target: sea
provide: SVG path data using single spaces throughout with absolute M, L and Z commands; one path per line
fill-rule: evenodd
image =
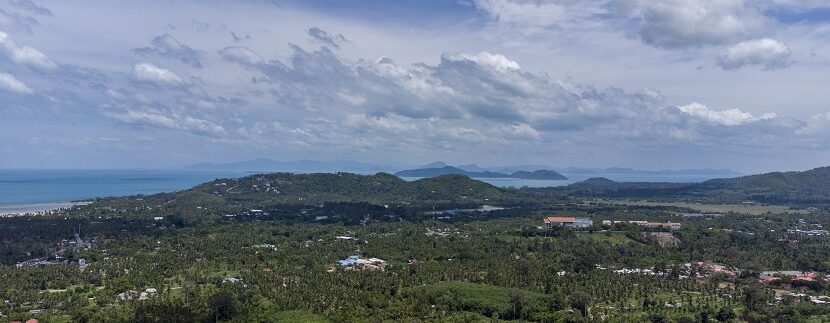
M 68 207 L 78 201 L 100 197 L 123 196 L 141 194 L 152 194 L 162 192 L 172 192 L 187 189 L 198 184 L 221 178 L 236 178 L 249 175 L 248 171 L 218 170 L 0 170 L 0 215 L 35 212 Z M 480 180 L 501 187 L 542 187 L 567 185 L 593 177 L 604 177 L 615 181 L 680 182 L 686 183 L 699 182 L 723 176 L 715 175 L 672 175 L 650 174 L 565 174 L 568 180 L 533 180 L 506 178 L 489 178 Z M 418 180 L 408 176 L 405 180 Z
M 249 174 L 243 171 L 148 170 L 0 170 L 0 215 L 44 211 L 72 206 L 74 201 L 104 197 L 173 192 L 189 188 L 198 184 L 220 178 L 237 178 Z

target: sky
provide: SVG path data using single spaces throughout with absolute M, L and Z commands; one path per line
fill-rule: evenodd
M 352 160 L 388 165 L 417 165 L 439 160 L 453 164 L 504 165 L 548 165 L 552 167 L 628 167 L 644 169 L 728 168 L 747 173 L 780 170 L 798 170 L 830 165 L 830 0 L 486 0 L 402 1 L 271 0 L 89 1 L 0 0 L 0 168 L 167 168 L 202 162 L 223 162 L 265 158 L 280 160 Z

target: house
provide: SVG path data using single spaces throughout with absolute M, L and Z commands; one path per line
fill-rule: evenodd
M 811 302 L 817 304 L 826 304 L 830 303 L 830 297 L 826 296 L 811 296 L 809 297 Z
M 277 252 L 278 248 L 276 245 L 270 244 L 255 244 L 257 245 L 253 245 L 252 248 L 261 249 L 270 249 Z
M 352 266 L 356 264 L 356 262 L 359 258 L 360 257 L 355 255 L 353 256 L 349 256 L 348 258 L 341 260 L 338 261 L 338 263 L 342 266 Z
M 790 277 L 800 276 L 804 274 L 802 271 L 762 271 L 759 275 L 760 280 L 765 282 L 769 282 L 777 280 L 785 276 L 792 276 Z
M 815 272 L 789 271 L 764 271 L 759 274 L 759 277 L 762 283 L 767 284 L 774 283 L 780 281 L 784 277 L 789 277 L 791 281 L 814 282 L 818 280 L 822 280 L 827 278 L 826 275 Z
M 706 277 L 711 277 L 720 274 L 724 274 L 731 278 L 737 277 L 739 270 L 736 268 L 723 265 L 707 261 L 707 262 L 686 263 L 681 268 L 681 272 L 686 276 L 699 278 Z
M 544 225 L 549 228 L 562 226 L 567 227 L 572 227 L 581 228 L 588 227 L 593 225 L 593 221 L 586 217 L 546 217 L 544 220 Z
M 157 297 L 158 293 L 157 289 L 153 288 L 147 288 L 146 290 L 141 292 L 137 292 L 132 290 L 129 290 L 119 294 L 115 297 L 122 301 L 127 301 L 135 299 L 142 300 L 140 301 L 146 300 Z
M 817 230 L 805 230 L 796 229 L 792 230 L 787 230 L 787 232 L 791 234 L 795 234 L 811 236 L 825 236 L 830 235 L 830 231 L 829 233 L 828 230 L 815 229 Z

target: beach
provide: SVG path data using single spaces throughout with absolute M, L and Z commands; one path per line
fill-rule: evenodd
M 53 202 L 49 203 L 20 204 L 12 205 L 0 205 L 0 216 L 34 215 L 44 214 L 48 212 L 83 204 L 87 202 Z

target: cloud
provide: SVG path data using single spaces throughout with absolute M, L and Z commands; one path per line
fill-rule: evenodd
M 475 54 L 464 54 L 466 53 L 448 54 L 444 55 L 442 58 L 453 61 L 468 61 L 473 62 L 481 66 L 485 66 L 494 68 L 500 71 L 518 70 L 522 69 L 517 62 L 508 59 L 504 56 L 500 54 L 493 54 L 485 51 Z
M 744 39 L 759 34 L 770 19 L 762 14 L 758 8 L 750 7 L 741 0 L 669 0 L 667 1 L 646 1 L 639 4 L 640 23 L 638 33 L 643 42 L 659 47 L 668 48 L 676 48 L 695 47 L 707 45 L 718 45 Z
M 0 8 L 0 28 L 28 35 L 32 35 L 34 27 L 40 25 L 39 21 L 33 17 L 14 12 L 9 12 Z
M 311 27 L 307 32 L 310 37 L 323 45 L 338 49 L 340 48 L 340 44 L 348 42 L 348 41 L 342 34 L 332 35 L 325 31 L 317 27 Z
M 717 59 L 718 65 L 725 70 L 731 70 L 751 66 L 759 67 L 765 70 L 773 70 L 787 67 L 792 64 L 790 60 L 791 50 L 787 45 L 779 41 L 767 37 L 762 39 L 752 40 L 739 43 L 724 49 L 719 55 Z
M 596 17 L 608 14 L 608 1 L 601 0 L 589 1 L 574 0 L 570 1 L 507 0 L 475 0 L 474 5 L 479 9 L 487 13 L 492 19 L 501 24 L 522 27 L 538 27 L 542 28 L 556 26 L 561 27 L 565 26 L 576 27 L 592 24 Z
M 1 53 L 15 63 L 32 67 L 41 70 L 52 70 L 58 66 L 53 62 L 44 54 L 38 50 L 29 46 L 18 46 L 12 41 L 10 36 L 0 30 L 0 53 Z
M 688 115 L 696 117 L 711 123 L 726 126 L 737 126 L 760 121 L 773 119 L 777 117 L 777 115 L 773 113 L 767 113 L 757 117 L 747 112 L 736 109 L 731 109 L 720 111 L 715 111 L 710 109 L 706 106 L 698 103 L 691 103 L 691 104 L 679 107 L 680 110 Z
M 185 64 L 198 68 L 202 68 L 201 56 L 200 52 L 180 42 L 170 34 L 165 33 L 165 34 L 155 37 L 151 42 L 152 46 L 133 49 L 133 52 L 139 55 L 156 55 L 176 59 Z
M 16 33 L 28 35 L 32 35 L 35 27 L 41 24 L 35 16 L 51 16 L 52 14 L 50 10 L 44 7 L 40 6 L 33 2 L 28 0 L 10 0 L 8 8 L 0 9 L 0 30 L 10 31 Z
M 10 92 L 22 94 L 28 94 L 33 93 L 33 90 L 10 74 L 0 72 L 0 89 Z
M 225 59 L 225 60 L 243 65 L 256 65 L 264 62 L 263 57 L 249 48 L 242 46 L 230 46 L 222 49 L 218 51 L 218 54 Z
M 824 117 L 803 122 L 762 112 L 779 110 L 770 102 L 740 94 L 747 89 L 768 89 L 792 73 L 765 73 L 766 81 L 744 82 L 747 74 L 691 69 L 712 60 L 719 49 L 770 34 L 791 44 L 794 57 L 808 66 L 800 51 L 822 46 L 814 42 L 812 35 L 793 37 L 793 30 L 777 32 L 763 11 L 748 1 L 656 1 L 637 0 L 564 1 L 481 0 L 437 24 L 442 29 L 331 20 L 326 13 L 304 16 L 293 8 L 274 10 L 274 21 L 225 20 L 210 12 L 188 7 L 188 14 L 141 12 L 145 6 L 125 8 L 124 12 L 102 10 L 81 16 L 52 17 L 30 44 L 47 44 L 42 48 L 61 61 L 56 73 L 45 74 L 12 64 L 0 54 L 0 65 L 36 89 L 37 95 L 0 94 L 0 102 L 12 102 L 19 121 L 27 115 L 56 115 L 36 112 L 60 111 L 60 118 L 53 122 L 29 121 L 28 123 L 69 128 L 60 119 L 85 120 L 76 131 L 114 132 L 105 136 L 123 139 L 125 147 L 147 140 L 146 146 L 158 145 L 159 139 L 133 139 L 132 137 L 177 137 L 176 152 L 159 152 L 168 157 L 175 153 L 192 154 L 195 158 L 234 155 L 246 158 L 271 150 L 312 158 L 317 152 L 333 158 L 430 158 L 437 154 L 499 162 L 492 159 L 537 158 L 555 163 L 581 162 L 568 156 L 596 156 L 587 161 L 628 158 L 635 160 L 645 151 L 747 152 L 829 146 L 825 135 L 809 135 L 805 123 L 826 135 Z M 138 24 L 149 28 L 126 33 L 113 44 L 94 37 L 93 30 L 110 30 L 121 17 L 145 15 Z M 613 7 L 624 1 L 636 2 L 633 11 L 622 14 Z M 191 27 L 193 19 L 203 19 L 219 27 L 202 29 Z M 664 96 L 652 89 L 636 90 L 647 84 L 661 84 Z M 346 46 L 338 31 L 359 38 Z M 119 19 L 98 20 L 88 18 L 106 12 Z M 56 3 L 52 8 L 56 16 L 71 6 Z M 51 37 L 61 29 L 71 28 L 66 39 Z M 791 80 L 802 85 L 816 75 L 809 74 Z M 724 92 L 726 81 L 741 85 L 731 93 Z M 705 98 L 708 105 L 676 106 Z M 89 20 L 89 28 L 71 29 L 83 20 Z M 69 63 L 81 65 L 72 73 L 65 73 Z M 323 30 L 312 26 L 337 26 L 343 30 Z M 233 29 L 241 43 L 235 43 L 228 34 Z M 400 30 L 412 30 L 406 39 L 400 39 Z M 739 63 L 746 67 L 767 68 L 767 65 Z M 822 65 L 825 59 L 819 54 L 812 61 Z M 171 24 L 169 27 L 152 24 L 162 20 Z M 678 4 L 678 8 L 662 8 L 661 4 Z M 248 12 L 262 9 L 246 3 Z M 91 40 L 81 45 L 72 43 L 77 39 Z M 199 155 L 205 149 L 216 155 Z
M 30 14 L 37 15 L 52 16 L 52 12 L 49 9 L 39 5 L 32 1 L 28 0 L 11 0 L 10 3 L 14 6 L 30 13 Z
M 479 152 L 494 148 L 527 149 L 534 143 L 564 142 L 570 145 L 629 147 L 672 147 L 679 145 L 707 147 L 776 145 L 769 142 L 784 142 L 795 135 L 799 123 L 788 123 L 771 113 L 756 115 L 736 109 L 714 110 L 696 103 L 679 107 L 670 106 L 659 93 L 647 88 L 632 93 L 618 88 L 597 88 L 553 79 L 546 75 L 528 72 L 501 53 L 445 53 L 437 65 L 419 63 L 409 66 L 398 65 L 386 56 L 371 62 L 362 60 L 350 64 L 325 48 L 310 52 L 294 46 L 294 52 L 284 62 L 273 60 L 252 65 L 241 59 L 240 63 L 269 78 L 268 93 L 275 97 L 273 109 L 294 115 L 324 115 L 327 121 L 311 118 L 291 124 L 282 121 L 280 131 L 269 127 L 245 127 L 243 132 L 255 141 L 264 141 L 267 136 L 276 136 L 300 145 L 348 146 L 357 144 L 363 149 L 404 145 L 414 149 Z
M 514 125 L 504 126 L 502 128 L 505 133 L 505 137 L 513 139 L 526 140 L 530 140 L 537 141 L 542 139 L 541 134 L 534 128 L 527 124 L 522 123 L 512 124 Z
M 207 120 L 196 118 L 189 116 L 167 115 L 159 111 L 144 111 L 129 109 L 122 112 L 105 112 L 104 115 L 112 119 L 125 123 L 177 130 L 182 130 L 202 135 L 217 136 L 225 135 L 225 129 L 221 126 Z
M 180 85 L 184 83 L 183 79 L 173 72 L 169 70 L 161 68 L 149 63 L 139 63 L 134 66 L 131 73 L 132 77 L 137 80 L 140 81 L 152 83 L 159 85 Z

